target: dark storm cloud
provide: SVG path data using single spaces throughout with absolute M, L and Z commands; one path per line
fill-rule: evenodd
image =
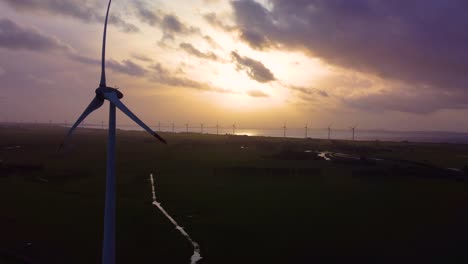
M 233 51 L 231 53 L 232 57 L 237 66 L 237 70 L 244 70 L 248 75 L 252 79 L 257 81 L 261 83 L 265 83 L 276 80 L 275 76 L 273 74 L 264 64 L 259 61 L 252 59 L 252 58 L 240 56 L 237 52 Z
M 193 89 L 201 91 L 206 91 L 222 93 L 232 93 L 232 91 L 222 89 L 214 86 L 210 84 L 197 81 L 184 77 L 179 76 L 170 72 L 170 71 L 159 64 L 156 64 L 151 67 L 153 71 L 152 73 L 151 80 L 158 83 L 170 86 L 180 87 Z
M 179 46 L 181 49 L 190 54 L 199 58 L 213 60 L 215 61 L 219 59 L 218 58 L 217 55 L 212 52 L 208 52 L 206 53 L 202 52 L 194 47 L 193 46 L 192 44 L 183 42 Z
M 71 47 L 54 37 L 46 35 L 33 28 L 28 28 L 22 27 L 12 21 L 8 19 L 0 19 L 0 47 L 14 50 L 18 50 L 23 49 L 23 50 L 42 51 L 60 50 L 65 51 L 72 51 Z
M 93 0 L 87 0 L 75 1 L 69 0 L 65 1 L 49 0 L 0 0 L 1 1 L 6 3 L 17 10 L 21 11 L 47 13 L 47 14 L 68 16 L 87 22 L 95 22 L 102 23 L 105 15 L 104 11 L 106 6 L 104 2 Z M 111 14 L 109 17 L 109 23 L 118 26 L 122 31 L 130 33 L 133 32 L 138 32 L 139 30 L 136 26 L 127 22 L 119 15 L 115 14 Z
M 264 98 L 269 97 L 269 95 L 259 90 L 252 90 L 246 93 L 248 94 L 248 95 L 252 97 L 260 98 Z
M 404 81 L 408 83 L 423 84 L 443 89 L 468 89 L 468 32 L 466 28 L 468 21 L 466 14 L 468 7 L 468 1 L 462 0 L 441 1 L 435 0 L 394 1 L 378 0 L 271 0 L 269 9 L 252 0 L 232 1 L 236 23 L 240 30 L 253 32 L 263 37 L 243 37 L 251 46 L 261 48 L 268 44 L 263 39 L 271 41 L 287 49 L 298 49 L 321 58 L 329 63 L 363 72 L 375 74 L 383 78 Z

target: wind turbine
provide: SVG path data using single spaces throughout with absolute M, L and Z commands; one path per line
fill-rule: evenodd
M 306 122 L 304 129 L 305 127 L 305 138 L 308 138 L 308 125 Z
M 159 120 L 158 125 L 158 132 L 161 132 L 161 123 Z
M 216 134 L 219 135 L 219 124 L 217 120 L 216 127 Z
M 189 131 L 189 125 L 187 122 L 185 125 L 186 129 L 186 133 L 190 132 Z
M 328 127 L 328 140 L 332 139 L 331 138 L 331 129 L 332 125 L 331 123 Z
M 233 135 L 235 135 L 236 126 L 235 122 L 232 126 L 233 131 Z
M 358 124 L 357 124 L 352 127 L 349 128 L 352 130 L 352 139 L 354 142 L 355 138 L 355 129 L 357 128 Z
M 204 132 L 204 125 L 202 122 L 201 127 L 201 134 L 205 133 Z
M 112 0 L 109 0 L 106 15 L 104 27 L 102 51 L 101 79 L 99 86 L 95 91 L 96 95 L 89 105 L 68 132 L 61 147 L 72 133 L 88 115 L 102 106 L 105 100 L 108 100 L 110 104 L 109 117 L 108 143 L 107 150 L 106 187 L 105 200 L 104 223 L 104 232 L 102 254 L 102 264 L 115 264 L 115 220 L 116 198 L 115 160 L 116 112 L 116 107 L 120 110 L 144 129 L 163 143 L 167 144 L 165 140 L 152 130 L 127 108 L 120 100 L 124 95 L 116 89 L 106 85 L 105 62 L 106 35 L 109 12 Z
M 282 128 L 283 128 L 283 137 L 286 137 L 286 132 L 287 128 L 285 122 Z

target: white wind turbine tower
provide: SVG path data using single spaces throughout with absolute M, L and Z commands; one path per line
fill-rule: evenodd
M 306 122 L 304 129 L 305 127 L 305 138 L 308 138 L 308 128 L 309 130 L 308 125 Z
M 71 134 L 88 115 L 102 106 L 105 100 L 109 101 L 110 105 L 107 156 L 107 168 L 105 201 L 104 224 L 104 232 L 102 254 L 102 264 L 115 264 L 115 219 L 116 197 L 115 159 L 115 144 L 116 122 L 116 107 L 120 110 L 144 129 L 165 144 L 167 142 L 153 131 L 126 107 L 120 100 L 124 95 L 116 89 L 106 85 L 105 64 L 105 59 L 106 37 L 108 16 L 112 0 L 109 0 L 106 14 L 103 37 L 102 55 L 101 78 L 99 86 L 95 91 L 96 95 L 89 105 L 71 128 L 65 138 L 63 145 Z
M 287 128 L 285 122 L 282 128 L 283 128 L 283 137 L 286 137 L 286 132 Z
M 332 139 L 331 138 L 331 129 L 332 125 L 331 123 L 328 127 L 328 140 Z
M 357 124 L 352 127 L 349 128 L 352 130 L 352 139 L 354 142 L 355 138 L 355 129 L 357 128 L 358 124 Z
M 236 128 L 236 124 L 234 123 L 232 126 L 233 131 L 233 135 L 235 135 Z

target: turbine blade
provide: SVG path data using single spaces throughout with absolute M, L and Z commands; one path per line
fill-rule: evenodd
M 161 137 L 155 132 L 150 128 L 134 114 L 119 100 L 116 94 L 112 92 L 113 93 L 104 93 L 105 98 L 107 99 L 136 123 L 139 125 L 149 133 L 165 144 L 167 144 L 166 140 Z
M 96 95 L 94 98 L 85 110 L 81 115 L 70 129 L 64 139 L 62 143 L 59 147 L 58 151 L 60 151 L 63 147 L 69 137 L 73 132 L 79 125 L 88 115 L 102 106 L 104 102 L 104 100 L 99 98 Z
M 112 0 L 109 0 L 106 16 L 105 21 L 103 37 L 102 55 L 102 59 L 101 64 L 102 62 L 101 74 L 100 87 L 106 87 L 106 80 L 105 65 L 105 61 L 106 43 L 107 28 L 109 12 Z

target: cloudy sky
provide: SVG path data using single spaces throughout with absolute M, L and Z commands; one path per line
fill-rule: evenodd
M 375 129 L 468 131 L 468 31 L 467 0 L 395 0 L 237 0 L 233 1 L 215 0 L 172 1 L 152 0 L 113 0 L 107 46 L 108 85 L 118 87 L 125 95 L 124 102 L 149 124 L 198 122 L 228 124 L 235 122 L 245 127 L 278 127 L 286 121 L 289 126 L 325 127 L 330 123 L 343 128 L 359 122 L 361 128 Z M 93 97 L 99 82 L 102 30 L 107 0 L 0 0 L 0 121 L 72 121 L 78 116 Z M 86 122 L 99 123 L 106 118 L 108 110 L 104 108 L 92 114 Z M 119 124 L 130 124 L 129 120 L 120 114 Z

